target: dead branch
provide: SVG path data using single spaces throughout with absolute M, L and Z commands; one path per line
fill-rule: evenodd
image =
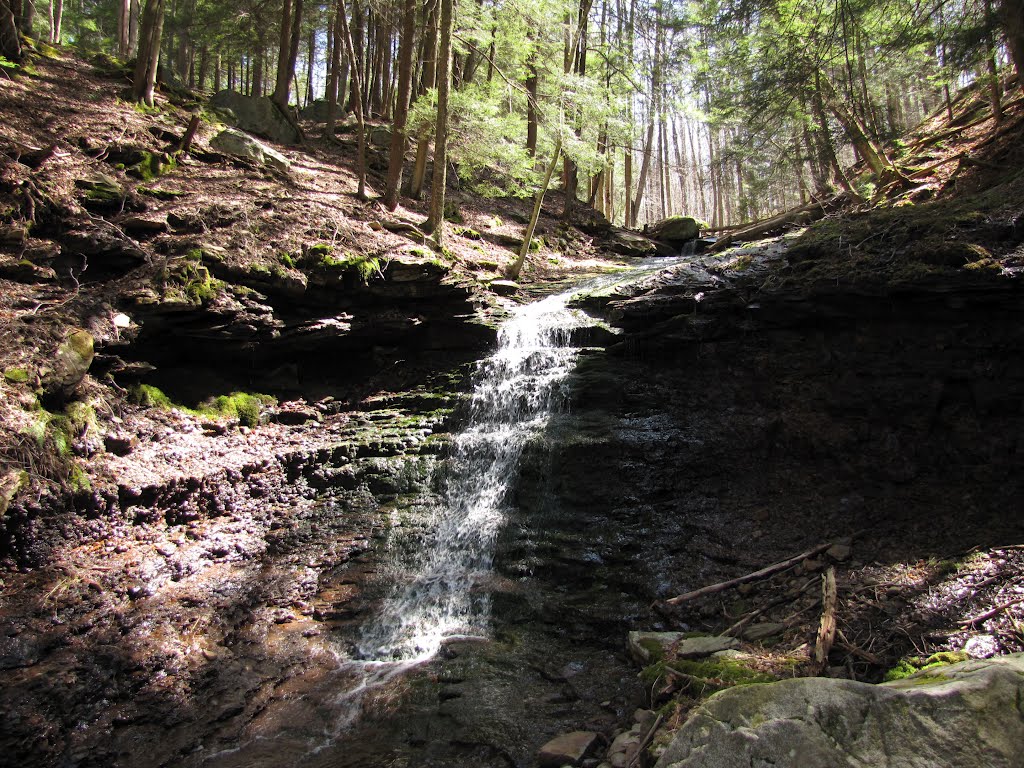
M 835 643 L 835 646 L 840 648 L 850 655 L 855 656 L 875 666 L 883 666 L 883 660 L 878 656 L 857 646 L 850 642 L 841 629 L 836 632 L 838 639 Z
M 658 728 L 662 723 L 664 716 L 659 714 L 654 722 L 645 735 L 638 744 L 633 756 L 628 763 L 627 768 L 631 768 L 636 765 L 644 751 L 652 740 Z
M 704 596 L 721 592 L 749 582 L 763 579 L 796 566 L 804 560 L 811 558 L 826 551 L 831 547 L 832 543 L 828 542 L 795 556 L 733 579 L 704 587 L 666 600 L 665 604 L 675 606 Z
M 830 565 L 822 576 L 822 612 L 815 647 L 815 661 L 820 671 L 824 669 L 827 664 L 828 656 L 834 642 L 836 630 L 837 587 L 835 577 L 835 567 Z
M 845 192 L 821 201 L 817 200 L 795 208 L 773 217 L 740 229 L 735 230 L 722 237 L 709 249 L 709 253 L 715 253 L 725 249 L 738 240 L 747 240 L 761 236 L 794 224 L 809 224 L 823 217 L 831 210 L 835 209 L 851 198 L 850 194 Z
M 1001 604 L 985 612 L 974 617 L 957 622 L 958 626 L 971 626 L 991 618 L 999 614 L 1013 606 L 1024 602 L 1024 596 L 1012 600 Z

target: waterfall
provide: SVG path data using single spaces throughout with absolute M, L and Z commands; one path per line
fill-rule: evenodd
M 567 308 L 570 292 L 517 308 L 500 329 L 497 351 L 481 363 L 471 398 L 468 425 L 456 437 L 441 506 L 430 535 L 414 565 L 412 578 L 387 599 L 379 615 L 364 628 L 357 653 L 364 660 L 411 662 L 432 657 L 447 637 L 462 635 L 485 635 L 490 605 L 485 591 L 474 588 L 490 570 L 496 538 L 505 518 L 509 490 L 516 477 L 523 447 L 545 424 L 564 399 L 563 382 L 574 366 L 579 349 L 569 346 L 572 331 L 590 323 L 581 312 Z

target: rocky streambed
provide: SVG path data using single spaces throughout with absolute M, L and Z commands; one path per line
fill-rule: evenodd
M 585 324 L 572 334 L 585 347 L 566 382 L 568 405 L 528 441 L 512 481 L 511 512 L 497 535 L 492 572 L 474 579 L 473 590 L 491 604 L 487 637 L 455 636 L 429 662 L 385 667 L 353 663 L 363 626 L 430 536 L 442 495 L 439 470 L 451 457 L 451 429 L 462 420 L 454 399 L 439 410 L 420 401 L 360 414 L 324 412 L 317 424 L 284 431 L 272 451 L 157 484 L 138 483 L 96 494 L 70 517 L 21 507 L 26 541 L 63 541 L 61 552 L 23 551 L 23 564 L 37 555 L 41 566 L 4 571 L 0 634 L 4 754 L 22 765 L 433 765 L 530 766 L 543 745 L 560 734 L 583 733 L 592 748 L 579 763 L 597 765 L 610 744 L 633 744 L 653 726 L 647 707 L 661 707 L 662 725 L 683 713 L 666 705 L 660 680 L 638 677 L 624 641 L 630 629 L 677 630 L 717 634 L 754 610 L 761 635 L 741 635 L 743 652 L 769 649 L 794 674 L 805 674 L 818 609 L 798 621 L 784 618 L 795 606 L 773 593 L 816 578 L 823 563 L 805 562 L 783 580 L 671 609 L 664 598 L 756 569 L 826 540 L 848 539 L 836 568 L 844 644 L 833 651 L 825 673 L 873 681 L 907 652 L 961 651 L 982 634 L 981 655 L 1021 650 L 1021 640 L 998 622 L 958 628 L 956 621 L 991 589 L 1012 588 L 1014 558 L 997 547 L 1019 543 L 1024 385 L 1019 285 L 1013 278 L 845 287 L 778 284 L 778 252 L 772 250 L 741 270 L 695 260 L 579 296 L 576 303 L 608 318 L 617 331 Z M 239 430 L 227 438 L 241 444 L 253 438 Z

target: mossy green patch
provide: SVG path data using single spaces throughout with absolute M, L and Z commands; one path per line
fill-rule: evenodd
M 707 688 L 708 692 L 738 685 L 759 684 L 773 682 L 777 679 L 771 675 L 751 668 L 741 659 L 726 657 L 709 657 L 704 659 L 694 660 L 675 659 L 659 661 L 644 668 L 640 674 L 642 680 L 651 683 L 675 672 L 682 673 L 682 677 L 695 679 L 700 687 Z
M 147 384 L 138 384 L 133 386 L 129 390 L 129 400 L 135 404 L 149 408 L 170 409 L 176 406 L 172 400 L 161 390 L 155 386 Z
M 888 682 L 904 679 L 924 670 L 934 669 L 959 663 L 967 660 L 971 657 L 963 652 L 939 652 L 924 658 L 915 656 L 903 659 L 895 666 L 886 672 L 883 679 Z
M 125 169 L 127 174 L 146 182 L 151 181 L 172 171 L 177 167 L 177 160 L 174 155 L 158 152 L 141 151 L 141 159 Z
M 244 426 L 253 427 L 259 424 L 263 407 L 276 404 L 276 399 L 268 395 L 239 392 L 233 392 L 228 395 L 222 395 L 206 401 L 197 409 L 199 414 L 217 417 L 234 417 L 238 419 L 240 424 Z
M 29 382 L 30 376 L 29 372 L 27 369 L 19 367 L 11 367 L 4 370 L 4 378 L 8 383 L 17 384 Z
M 170 190 L 164 190 L 141 186 L 136 188 L 136 192 L 141 195 L 164 201 L 173 200 L 184 196 L 187 193 Z

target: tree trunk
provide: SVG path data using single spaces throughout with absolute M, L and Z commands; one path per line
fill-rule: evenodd
M 279 55 L 276 81 L 272 99 L 282 108 L 287 109 L 292 84 L 294 80 L 296 65 L 301 34 L 301 21 L 303 6 L 303 0 L 284 0 L 281 19 L 281 32 L 279 42 Z
M 1003 27 L 1006 43 L 1014 63 L 1018 81 L 1018 88 L 1024 91 L 1024 0 L 1001 0 L 999 11 L 1000 20 Z
M 10 5 L 10 0 L 0 0 L 0 55 L 11 61 L 17 61 L 21 59 L 22 53 L 20 37 L 14 15 Z
M 358 180 L 357 197 L 362 200 L 366 198 L 366 133 L 362 100 L 361 77 L 356 59 L 356 55 L 347 18 L 347 11 L 345 5 L 345 0 L 338 0 L 338 16 L 340 20 L 344 38 L 344 42 L 349 59 L 353 93 L 352 101 L 357 122 L 357 176 Z
M 406 127 L 412 82 L 412 60 L 415 47 L 415 38 L 416 0 L 404 0 L 403 11 L 403 26 L 401 34 L 399 57 L 399 77 L 391 140 L 388 173 L 383 201 L 385 208 L 392 212 L 397 206 L 407 143 Z
M 140 0 L 130 0 L 129 24 L 128 35 L 128 57 L 137 55 L 138 51 L 140 31 L 141 9 L 141 4 Z M 56 27 L 59 41 L 61 26 L 61 18 L 63 10 L 63 0 L 57 0 L 57 7 L 58 11 L 56 23 Z
M 20 13 L 18 16 L 18 26 L 22 34 L 28 37 L 33 37 L 33 27 L 35 15 L 35 5 L 34 0 L 21 0 Z
M 434 234 L 435 242 L 440 246 L 443 239 L 443 225 L 447 170 L 448 116 L 449 93 L 451 82 L 451 71 L 454 0 L 440 0 L 440 23 L 438 69 L 437 75 L 438 89 L 437 120 L 435 134 L 433 171 L 429 214 L 424 226 L 426 232 Z
M 131 0 L 120 0 L 118 18 L 118 55 L 123 58 L 128 57 L 129 41 L 129 34 L 131 7 Z
M 537 107 L 538 91 L 538 72 L 536 64 L 537 52 L 535 48 L 530 54 L 527 62 L 528 74 L 525 83 L 527 102 L 527 124 L 526 151 L 531 157 L 536 155 L 538 136 L 538 111 Z M 531 45 L 534 44 L 531 38 Z
M 335 18 L 331 30 L 331 49 L 330 72 L 327 93 L 327 118 L 324 131 L 325 138 L 333 138 L 338 109 L 339 94 L 341 93 L 341 49 L 345 44 L 343 39 L 342 26 L 340 19 L 345 10 L 340 0 L 336 3 Z
M 434 87 L 436 83 L 437 65 L 437 40 L 438 36 L 437 17 L 437 0 L 428 0 L 425 10 L 425 19 L 426 31 L 423 49 L 422 89 L 426 91 Z M 410 180 L 409 193 L 411 197 L 418 200 L 422 198 L 426 164 L 429 150 L 430 136 L 429 131 L 424 131 L 420 137 L 417 145 L 416 156 Z
M 549 186 L 561 152 L 561 136 L 559 135 L 556 140 L 553 156 L 546 172 L 542 185 L 537 191 L 530 220 L 524 233 L 522 246 L 516 260 L 505 273 L 508 278 L 514 280 L 518 279 L 531 246 L 533 237 L 542 207 L 543 199 Z
M 153 106 L 160 52 L 160 47 L 164 21 L 164 0 L 146 0 L 145 9 L 143 13 L 140 35 L 139 53 L 134 72 L 133 93 L 135 100 L 142 102 L 149 106 Z

